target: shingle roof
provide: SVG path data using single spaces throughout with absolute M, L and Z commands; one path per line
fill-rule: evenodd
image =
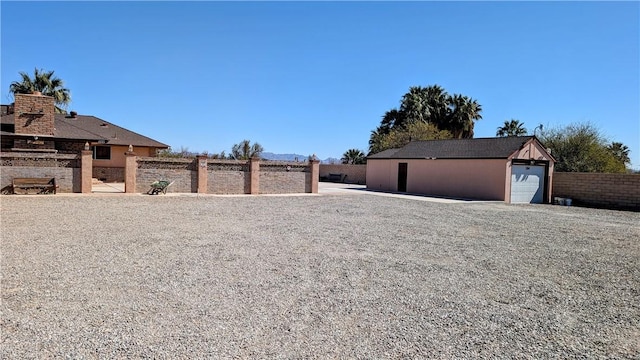
M 470 159 L 507 158 L 522 147 L 526 143 L 535 137 L 531 136 L 523 136 L 521 137 L 510 137 L 488 138 L 414 141 L 399 149 L 388 150 L 369 156 L 368 159 L 418 159 L 431 158 L 462 159 Z
M 55 114 L 54 133 L 54 138 L 63 139 L 98 141 L 102 140 L 111 145 L 127 145 L 164 148 L 168 148 L 168 145 L 116 125 L 94 116 L 78 115 L 74 118 L 69 117 L 64 114 Z M 0 120 L 1 124 L 14 124 L 14 113 L 7 115 L 3 115 Z M 5 136 L 9 134 L 5 130 L 2 135 Z
M 74 134 L 78 131 L 86 131 L 99 136 L 103 139 L 107 139 L 107 144 L 116 145 L 126 145 L 143 146 L 165 148 L 169 146 L 150 138 L 137 133 L 101 119 L 94 116 L 79 115 L 74 118 L 70 118 L 63 114 L 55 114 L 56 136 L 64 135 L 65 136 Z M 60 134 L 56 133 L 60 130 Z

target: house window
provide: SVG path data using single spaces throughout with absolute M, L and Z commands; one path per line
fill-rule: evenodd
M 94 148 L 93 155 L 93 159 L 102 160 L 110 160 L 111 156 L 111 148 L 108 146 L 95 146 Z

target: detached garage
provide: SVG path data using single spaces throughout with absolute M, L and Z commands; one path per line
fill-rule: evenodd
M 367 157 L 367 189 L 460 198 L 503 201 L 507 203 L 549 203 L 551 199 L 551 190 L 554 159 L 535 136 L 515 137 L 414 141 L 399 149 L 391 149 Z

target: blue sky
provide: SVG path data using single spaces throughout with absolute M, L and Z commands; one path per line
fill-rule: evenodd
M 633 168 L 640 168 L 640 2 L 186 2 L 1 2 L 1 101 L 7 104 L 9 84 L 18 79 L 18 71 L 32 72 L 35 67 L 55 71 L 72 93 L 71 110 L 105 119 L 178 148 L 185 147 L 191 151 L 217 153 L 244 139 L 259 142 L 268 152 L 339 157 L 349 148 L 367 150 L 370 131 L 376 128 L 384 112 L 396 106 L 409 87 L 439 84 L 449 92 L 471 96 L 483 106 L 482 119 L 475 126 L 476 137 L 494 137 L 497 127 L 510 118 L 520 119 L 530 131 L 540 123 L 547 128 L 579 122 L 592 122 L 611 140 L 623 142 L 631 149 Z

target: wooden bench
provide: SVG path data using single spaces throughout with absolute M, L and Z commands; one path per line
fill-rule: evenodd
M 37 191 L 36 194 L 55 194 L 57 189 L 55 178 L 14 178 L 12 182 L 13 193 L 17 194 L 16 190 L 23 190 L 19 193 L 28 194 L 32 191 Z

